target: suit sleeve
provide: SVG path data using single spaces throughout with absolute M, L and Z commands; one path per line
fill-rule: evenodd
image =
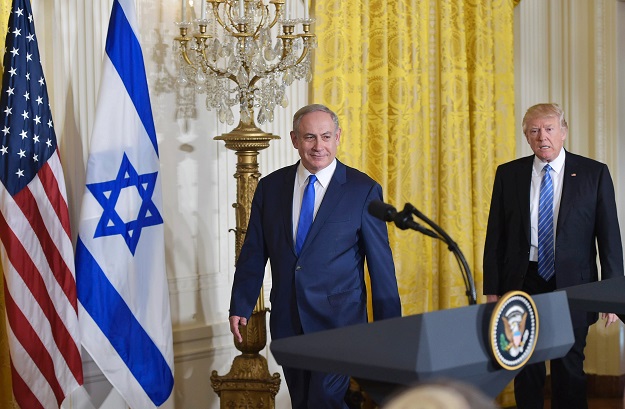
M 483 263 L 483 293 L 486 295 L 501 295 L 500 287 L 501 261 L 505 246 L 506 239 L 504 213 L 501 168 L 498 168 L 495 177 L 488 220 L 484 250 Z
M 624 274 L 622 245 L 615 198 L 614 186 L 608 168 L 604 164 L 599 180 L 595 228 L 601 268 L 602 279 L 612 278 L 620 276 Z
M 362 216 L 362 236 L 367 264 L 370 278 L 374 320 L 378 320 L 401 316 L 401 306 L 398 289 L 393 258 L 389 243 L 388 232 L 386 223 L 370 215 L 368 211 L 369 204 L 374 200 L 382 200 L 382 187 L 376 183 L 367 196 Z
M 250 317 L 258 299 L 264 278 L 265 268 L 268 258 L 268 253 L 265 245 L 264 238 L 262 218 L 263 206 L 263 180 L 261 179 L 254 194 L 246 236 L 237 261 L 232 289 L 229 314 L 232 316 Z

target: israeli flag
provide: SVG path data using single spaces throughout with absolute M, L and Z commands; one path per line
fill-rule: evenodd
M 105 375 L 132 409 L 157 408 L 169 398 L 173 387 L 173 360 L 172 329 L 165 266 L 161 183 L 158 148 L 152 114 L 141 47 L 139 42 L 134 0 L 114 0 L 108 31 L 95 120 L 91 140 L 76 252 L 76 276 L 82 344 Z

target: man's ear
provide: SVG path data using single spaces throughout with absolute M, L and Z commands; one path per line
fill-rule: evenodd
M 291 140 L 294 147 L 295 148 L 297 149 L 298 147 L 297 142 L 297 137 L 294 131 L 291 131 L 290 134 Z

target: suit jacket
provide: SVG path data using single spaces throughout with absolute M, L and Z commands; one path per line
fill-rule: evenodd
M 560 289 L 565 287 L 598 281 L 598 270 L 596 258 L 598 248 L 602 277 L 605 279 L 623 275 L 623 255 L 613 183 L 607 166 L 594 160 L 566 152 L 562 193 L 555 237 L 555 267 L 556 287 Z M 496 173 L 494 184 L 484 252 L 484 294 L 502 295 L 509 291 L 521 289 L 528 268 L 530 247 L 530 191 L 534 154 L 499 166 Z M 598 314 L 572 313 L 573 326 L 589 325 L 596 321 Z
M 263 280 L 266 261 L 270 261 L 272 277 L 270 327 L 273 339 L 367 322 L 367 295 L 364 272 L 364 263 L 366 258 L 370 278 L 374 320 L 400 316 L 401 310 L 394 265 L 388 239 L 386 223 L 368 214 L 369 202 L 382 199 L 382 190 L 379 184 L 362 172 L 346 166 L 337 160 L 337 166 L 299 256 L 295 254 L 292 221 L 293 192 L 298 163 L 278 170 L 261 179 L 254 194 L 247 233 L 237 263 L 231 297 L 230 314 L 249 318 L 256 303 Z

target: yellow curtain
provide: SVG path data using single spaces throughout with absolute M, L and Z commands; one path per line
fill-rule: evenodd
M 4 295 L 4 277 L 1 263 L 0 266 L 0 408 L 9 408 L 14 407 L 12 395 L 10 363 L 8 348 L 8 342 L 6 324 L 6 319 Z M 6 36 L 9 13 L 12 0 L 0 0 L 0 37 L 3 41 Z M 0 47 L 0 58 L 4 58 L 4 47 Z M 0 83 L 2 78 L 2 70 L 0 70 Z
M 4 280 L 2 266 L 0 263 L 0 408 L 9 408 L 14 407 L 13 405 L 10 362 L 7 333 L 6 322 L 4 288 Z
M 366 172 L 383 185 L 386 200 L 400 210 L 408 201 L 446 231 L 461 249 L 474 276 L 478 297 L 482 299 L 482 254 L 492 186 L 496 166 L 513 158 L 515 153 L 513 45 L 513 0 L 352 0 L 317 0 L 314 13 L 318 47 L 314 54 L 314 74 L 311 89 L 313 101 L 326 104 L 337 111 L 341 120 L 343 135 L 338 155 L 339 159 Z M 464 282 L 454 256 L 443 243 L 411 231 L 402 231 L 393 226 L 388 227 L 395 260 L 404 315 L 468 305 Z

